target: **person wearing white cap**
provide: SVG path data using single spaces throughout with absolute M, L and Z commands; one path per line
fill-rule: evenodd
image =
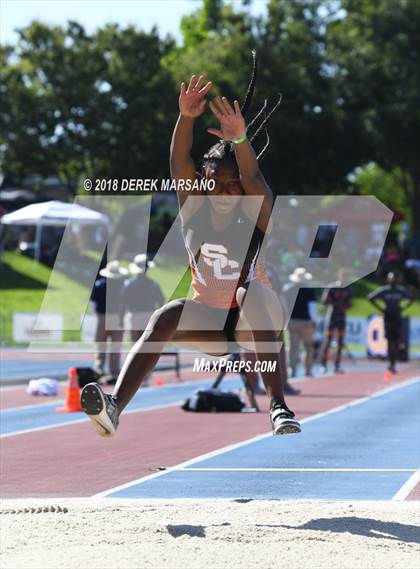
M 121 310 L 122 316 L 127 313 L 128 327 L 130 331 L 132 341 L 135 342 L 139 339 L 147 324 L 153 312 L 164 304 L 164 298 L 158 284 L 146 275 L 148 269 L 155 266 L 155 262 L 147 260 L 147 254 L 139 254 L 134 257 L 133 262 L 129 264 L 129 269 L 132 276 L 124 281 L 121 294 Z
M 110 382 L 117 377 L 120 369 L 120 358 L 121 344 L 123 336 L 123 330 L 121 324 L 120 309 L 119 305 L 121 289 L 124 277 L 128 274 L 128 270 L 121 268 L 118 260 L 108 262 L 107 266 L 98 272 L 100 276 L 95 282 L 91 298 L 97 318 L 97 322 L 95 336 L 96 347 L 95 370 L 99 376 L 105 375 L 105 366 L 107 342 L 109 338 L 111 342 L 111 347 L 109 357 L 109 371 L 111 376 Z
M 300 359 L 300 346 L 302 342 L 305 352 L 305 375 L 312 376 L 313 356 L 314 350 L 313 341 L 316 319 L 316 310 L 315 295 L 313 289 L 301 286 L 304 283 L 309 283 L 312 279 L 312 275 L 305 268 L 301 267 L 295 269 L 293 273 L 289 276 L 289 283 L 284 286 L 283 291 L 287 300 L 294 298 L 296 299 L 294 306 L 288 306 L 292 311 L 288 327 L 290 344 L 289 355 L 289 364 L 291 368 L 291 375 L 296 376 Z M 296 288 L 298 293 L 296 298 Z

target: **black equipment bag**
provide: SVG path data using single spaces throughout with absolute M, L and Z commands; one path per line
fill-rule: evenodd
M 212 388 L 210 389 L 195 391 L 194 395 L 186 400 L 181 407 L 184 411 L 203 412 L 240 412 L 246 405 L 236 393 Z
M 97 382 L 100 377 L 96 371 L 89 367 L 77 367 L 78 383 L 80 388 L 82 388 L 89 383 L 93 382 Z

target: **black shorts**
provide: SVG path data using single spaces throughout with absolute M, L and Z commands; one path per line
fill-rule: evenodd
M 241 349 L 239 345 L 236 342 L 234 333 L 239 319 L 240 311 L 239 307 L 234 308 L 230 308 L 227 315 L 225 324 L 223 330 L 226 340 L 230 345 L 230 351 L 226 353 L 216 355 L 220 356 L 225 356 L 238 351 Z M 226 309 L 214 308 L 212 306 L 212 310 L 216 312 L 218 311 L 221 312 L 226 313 Z
M 388 340 L 393 341 L 399 341 L 401 337 L 402 323 L 401 319 L 393 319 L 389 320 L 385 319 L 384 324 L 385 332 L 385 336 Z
M 346 325 L 346 320 L 340 317 L 341 318 L 336 318 L 332 317 L 327 324 L 326 328 L 329 332 L 333 332 L 335 330 L 344 334 Z
M 235 308 L 230 308 L 228 314 L 225 325 L 223 330 L 225 335 L 228 342 L 236 342 L 234 333 L 240 316 L 240 311 L 239 306 Z

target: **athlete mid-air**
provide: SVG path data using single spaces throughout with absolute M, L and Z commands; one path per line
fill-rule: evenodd
M 182 83 L 179 99 L 179 117 L 174 130 L 170 151 L 171 176 L 175 180 L 195 180 L 199 177 L 214 181 L 214 189 L 205 196 L 202 191 L 177 190 L 184 239 L 189 258 L 192 276 L 193 297 L 173 300 L 154 312 L 143 334 L 130 351 L 120 373 L 112 395 L 105 395 L 98 384 L 91 383 L 84 388 L 81 395 L 82 407 L 94 423 L 100 436 L 115 435 L 121 413 L 158 361 L 166 342 L 181 342 L 198 351 L 218 356 L 230 353 L 234 346 L 255 352 L 259 360 L 273 362 L 272 371 L 261 372 L 270 405 L 270 416 L 273 434 L 300 433 L 300 425 L 284 401 L 285 367 L 281 360 L 283 310 L 264 270 L 261 249 L 265 234 L 270 231 L 273 195 L 262 174 L 251 141 L 261 132 L 265 132 L 269 118 L 280 102 L 267 114 L 266 104 L 247 128 L 244 117 L 249 108 L 256 80 L 256 61 L 254 52 L 254 65 L 252 77 L 242 109 L 236 100 L 231 105 L 225 97 L 217 97 L 210 104 L 210 109 L 219 122 L 219 127 L 208 130 L 220 139 L 204 156 L 199 175 L 191 156 L 194 122 L 205 111 L 207 94 L 213 86 L 202 77 L 192 76 L 188 86 Z M 263 120 L 250 137 L 250 129 L 262 114 Z M 151 343 L 161 348 L 152 350 Z

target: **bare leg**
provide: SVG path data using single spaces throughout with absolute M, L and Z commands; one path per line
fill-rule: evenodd
M 341 331 L 338 331 L 337 336 L 337 348 L 335 360 L 335 370 L 339 370 L 340 369 L 341 359 L 342 350 L 344 345 L 344 333 L 341 333 Z
M 327 365 L 328 359 L 329 350 L 332 339 L 332 332 L 328 330 L 327 330 L 325 334 L 323 350 L 322 351 L 321 361 L 321 365 L 325 367 Z
M 397 359 L 398 347 L 398 342 L 399 341 L 394 338 L 389 338 L 388 341 L 388 355 L 390 363 L 390 369 L 394 371 L 396 363 Z
M 106 352 L 106 348 L 107 334 L 105 328 L 105 316 L 101 314 L 97 314 L 97 325 L 95 333 L 95 341 L 96 345 L 95 352 L 95 370 L 99 375 L 103 375 L 105 371 Z
M 178 332 L 177 327 L 186 303 L 194 302 L 184 299 L 170 302 L 154 313 L 141 337 L 132 348 L 129 353 L 119 375 L 113 394 L 116 399 L 119 412 L 123 410 L 135 394 L 144 380 L 152 371 L 160 357 L 161 352 L 168 341 L 178 339 L 189 343 L 198 350 L 203 338 L 212 339 L 226 346 L 226 340 L 223 332 L 213 331 L 204 332 L 194 331 L 197 323 L 191 323 L 192 332 L 183 331 Z M 212 316 L 210 308 L 194 303 L 193 310 L 190 314 L 195 313 L 198 322 L 209 322 Z M 155 342 L 152 352 L 150 342 Z
M 260 362 L 268 362 L 272 363 L 272 368 L 261 372 L 262 377 L 268 398 L 277 400 L 284 404 L 284 387 L 287 381 L 287 370 L 285 360 L 283 336 L 279 333 L 282 329 L 282 320 L 283 314 L 276 313 L 277 309 L 281 310 L 280 304 L 273 291 L 264 285 L 258 284 L 248 291 L 244 288 L 238 289 L 237 300 L 241 307 L 240 317 L 235 332 L 235 337 L 238 344 L 246 348 L 254 350 Z
M 313 343 L 314 329 L 314 325 L 312 321 L 309 321 L 305 323 L 303 330 L 303 338 L 305 353 L 305 372 L 308 376 L 312 374 L 313 360 L 314 347 Z
M 242 360 L 251 364 L 253 370 L 246 372 L 247 380 L 250 385 L 254 391 L 258 392 L 259 388 L 259 374 L 254 370 L 255 366 L 256 358 L 254 353 L 250 352 L 242 352 L 240 356 Z
M 288 325 L 290 345 L 289 354 L 289 361 L 291 369 L 291 375 L 295 376 L 297 372 L 300 359 L 299 349 L 301 340 L 300 336 L 301 330 L 300 321 L 290 320 Z

